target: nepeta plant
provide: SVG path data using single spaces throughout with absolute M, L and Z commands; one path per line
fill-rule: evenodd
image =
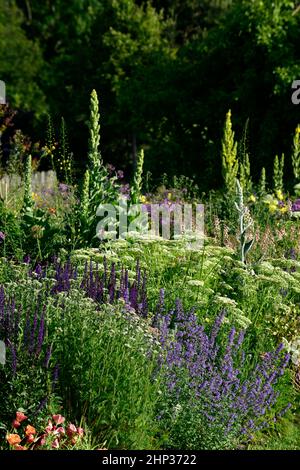
M 280 160 L 277 155 L 275 156 L 274 163 L 273 176 L 273 180 L 274 190 L 277 191 L 283 191 L 283 184 L 284 164 L 284 155 L 283 153 Z
M 11 417 L 11 410 L 23 407 L 29 413 L 36 413 L 42 409 L 50 399 L 56 382 L 56 372 L 52 365 L 52 347 L 47 338 L 47 316 L 45 299 L 42 294 L 35 291 L 33 285 L 23 285 L 21 291 L 17 291 L 13 283 L 7 290 L 0 286 L 0 338 L 5 342 L 7 354 L 7 362 L 0 370 L 0 392 L 1 396 L 0 413 L 0 422 L 8 424 Z
M 222 150 L 221 154 L 222 158 L 222 166 L 223 176 L 227 192 L 233 192 L 235 187 L 235 182 L 238 172 L 237 148 L 237 144 L 234 139 L 234 133 L 232 129 L 231 116 L 231 111 L 229 110 L 227 114 L 224 129 L 224 134 L 222 142 Z
M 168 447 L 186 449 L 222 449 L 237 448 L 238 444 L 245 442 L 257 431 L 266 427 L 275 420 L 274 413 L 270 411 L 276 403 L 278 397 L 277 384 L 284 373 L 289 361 L 289 355 L 282 352 L 282 344 L 273 352 L 265 354 L 263 359 L 249 370 L 245 363 L 245 354 L 241 349 L 244 338 L 244 331 L 238 332 L 232 328 L 226 338 L 222 333 L 222 342 L 218 341 L 221 335 L 221 326 L 225 316 L 224 311 L 217 317 L 210 333 L 206 333 L 204 327 L 199 324 L 196 314 L 192 312 L 185 313 L 180 302 L 178 300 L 175 311 L 160 317 L 160 340 L 163 352 L 160 366 L 165 378 L 165 386 L 159 414 L 159 419 L 169 433 Z M 285 411 L 280 410 L 278 416 Z

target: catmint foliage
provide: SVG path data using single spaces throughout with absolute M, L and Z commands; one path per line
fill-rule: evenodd
M 256 432 L 266 427 L 273 421 L 274 415 L 270 411 L 278 399 L 277 385 L 289 362 L 289 355 L 283 352 L 282 344 L 273 352 L 269 352 L 249 370 L 245 363 L 245 354 L 242 349 L 245 333 L 232 328 L 225 335 L 223 324 L 226 313 L 225 309 L 218 315 L 209 333 L 199 322 L 194 311 L 185 312 L 178 300 L 175 310 L 160 317 L 159 324 L 162 352 L 159 364 L 165 378 L 165 385 L 158 418 L 169 430 L 169 440 L 166 447 L 178 447 L 188 449 L 219 449 L 236 448 L 239 444 L 247 442 Z M 280 409 L 279 415 L 285 411 Z

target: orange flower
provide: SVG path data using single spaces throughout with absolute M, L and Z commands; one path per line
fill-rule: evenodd
M 25 414 L 21 412 L 17 411 L 16 414 L 16 421 L 18 421 L 20 423 L 25 420 L 28 419 L 26 415 L 25 417 Z
M 30 425 L 26 425 L 28 426 L 26 427 L 25 432 L 26 436 L 32 435 L 36 434 L 36 429 Z
M 20 443 L 21 441 L 21 439 L 19 435 L 17 434 L 10 434 L 6 436 L 6 439 L 9 444 L 9 445 L 14 446 Z
M 14 446 L 14 450 L 20 450 L 18 451 L 28 450 L 26 448 L 22 446 L 17 444 L 17 445 Z
M 49 213 L 54 214 L 56 214 L 56 209 L 51 207 L 48 209 Z

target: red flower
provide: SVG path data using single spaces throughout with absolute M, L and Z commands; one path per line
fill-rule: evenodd
M 30 443 L 34 442 L 35 438 L 33 434 L 29 434 L 27 437 L 27 442 Z
M 20 425 L 20 422 L 15 419 L 14 421 L 13 419 L 12 426 L 12 427 L 16 429 L 20 427 L 21 423 Z
M 76 433 L 77 433 L 77 429 L 75 425 L 70 423 L 67 428 L 67 435 L 70 437 L 74 436 L 72 435 Z
M 53 433 L 54 435 L 65 434 L 65 431 L 63 427 L 57 427 Z
M 14 450 L 20 450 L 18 451 L 28 450 L 26 448 L 18 444 L 14 446 Z
M 53 428 L 53 426 L 51 420 L 49 420 L 48 423 L 48 425 L 45 429 L 46 433 L 48 434 L 52 432 Z
M 63 424 L 65 422 L 65 418 L 61 415 L 60 414 L 56 415 L 53 415 L 52 418 L 56 424 Z
M 56 439 L 52 442 L 51 446 L 52 448 L 57 449 L 59 448 L 59 441 L 60 440 Z
M 22 412 L 17 411 L 16 414 L 16 421 L 19 421 L 17 422 L 21 423 L 25 420 L 28 419 L 26 415 L 25 417 L 25 414 Z
M 77 430 L 78 435 L 82 437 L 84 434 L 84 429 L 80 427 L 78 427 Z
M 46 434 L 43 434 L 41 437 L 41 438 L 38 443 L 41 447 L 42 446 L 46 443 Z

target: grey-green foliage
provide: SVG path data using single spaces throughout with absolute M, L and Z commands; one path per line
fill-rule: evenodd
M 240 259 L 242 263 L 246 263 L 246 258 L 248 253 L 253 245 L 254 239 L 247 239 L 247 233 L 249 229 L 253 224 L 253 222 L 249 215 L 249 212 L 247 208 L 244 204 L 243 195 L 243 190 L 240 184 L 239 180 L 236 180 L 237 196 L 239 202 L 235 202 L 235 206 L 238 212 L 239 234 L 239 245 Z M 245 219 L 248 215 L 248 220 Z

